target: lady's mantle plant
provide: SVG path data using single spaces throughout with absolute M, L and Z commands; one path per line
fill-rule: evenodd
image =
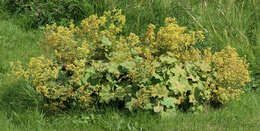
M 231 99 L 236 98 L 242 93 L 241 89 L 246 83 L 250 81 L 248 67 L 245 59 L 239 57 L 235 50 L 229 46 L 219 52 L 213 53 L 208 49 L 202 52 L 192 46 L 196 43 L 196 41 L 205 39 L 201 32 L 189 31 L 184 27 L 180 27 L 174 18 L 165 18 L 165 27 L 160 27 L 157 33 L 154 31 L 156 27 L 151 24 L 142 38 L 132 33 L 126 35 L 121 33 L 125 23 L 125 16 L 122 15 L 120 10 L 106 11 L 103 16 L 92 15 L 81 22 L 80 26 L 77 27 L 72 24 L 68 27 L 52 25 L 52 26 L 47 25 L 45 36 L 45 40 L 39 44 L 46 50 L 46 54 L 32 59 L 24 68 L 20 62 L 12 63 L 12 74 L 17 80 L 21 79 L 25 79 L 29 85 L 33 87 L 39 95 L 43 96 L 45 100 L 45 107 L 50 110 L 62 110 L 78 106 L 83 109 L 90 109 L 98 104 L 116 102 L 124 103 L 125 107 L 132 111 L 140 109 L 145 110 L 151 110 L 155 112 L 161 112 L 178 108 L 191 109 L 203 109 L 203 105 L 213 103 L 223 104 L 227 102 Z

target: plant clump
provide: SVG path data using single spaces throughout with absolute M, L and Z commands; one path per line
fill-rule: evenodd
M 12 71 L 12 76 L 15 76 L 16 80 L 23 79 L 31 86 L 45 99 L 45 106 L 47 110 L 59 111 L 76 107 L 83 109 L 91 109 L 97 105 L 101 104 L 118 103 L 123 103 L 125 107 L 131 111 L 136 110 L 148 110 L 156 112 L 170 111 L 179 108 L 195 110 L 202 110 L 204 105 L 214 103 L 222 104 L 226 103 L 231 99 L 237 98 L 244 92 L 240 89 L 250 80 L 248 66 L 245 59 L 239 57 L 235 49 L 229 46 L 219 52 L 213 53 L 208 49 L 201 51 L 193 47 L 197 41 L 204 41 L 204 37 L 201 31 L 187 31 L 186 27 L 179 26 L 174 18 L 165 18 L 165 26 L 159 28 L 158 32 L 153 31 L 156 29 L 155 25 L 150 24 L 143 38 L 131 33 L 127 35 L 122 33 L 124 25 L 126 21 L 120 10 L 115 9 L 110 11 L 105 12 L 103 16 L 92 15 L 81 22 L 80 26 L 76 26 L 71 23 L 68 27 L 52 25 L 47 25 L 45 35 L 45 39 L 39 45 L 45 49 L 46 53 L 40 57 L 32 58 L 26 66 L 22 66 L 21 62 L 11 63 Z

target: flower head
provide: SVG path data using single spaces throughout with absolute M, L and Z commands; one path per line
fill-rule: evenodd
M 57 14 L 59 11 L 57 8 L 56 10 Z
M 38 7 L 37 12 L 39 12 L 40 14 L 41 11 Z

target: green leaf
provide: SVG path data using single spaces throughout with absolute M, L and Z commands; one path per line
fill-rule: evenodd
M 116 95 L 115 96 L 120 100 L 124 100 L 124 98 L 127 94 L 125 89 L 122 87 L 117 87 L 115 93 Z
M 87 67 L 87 72 L 91 74 L 95 74 L 96 73 L 94 67 L 89 67 L 88 69 Z
M 101 90 L 99 94 L 100 98 L 100 102 L 103 103 L 104 103 L 104 102 L 108 104 L 111 100 L 113 100 L 115 97 L 114 93 L 111 91 L 111 87 L 108 85 L 103 85 Z
M 102 41 L 102 45 L 109 46 L 113 45 L 112 44 L 112 43 L 107 37 L 103 36 L 101 40 Z
M 171 64 L 172 64 L 176 63 L 177 59 L 173 57 L 165 56 L 160 56 L 160 58 L 159 58 L 162 63 Z
M 152 87 L 151 88 L 151 94 L 153 97 L 157 97 L 156 96 L 160 98 L 165 97 L 167 97 L 169 92 L 167 88 L 165 86 L 158 84 Z
M 118 67 L 119 65 L 117 63 L 111 62 L 107 68 L 109 70 L 107 71 L 113 74 L 119 75 L 120 73 L 119 69 L 118 71 Z
M 131 61 L 123 61 L 125 62 L 121 63 L 121 67 L 122 66 L 130 70 L 134 69 L 136 66 L 135 62 Z
M 174 98 L 168 97 L 164 97 L 162 101 L 161 99 L 161 104 L 167 107 L 168 108 L 175 107 L 174 100 Z
M 185 63 L 185 68 L 188 73 L 192 73 L 193 71 L 192 67 L 193 67 L 191 63 Z
M 86 73 L 85 75 L 81 80 L 83 84 L 82 85 L 86 83 L 87 83 L 87 82 L 91 75 L 90 73 Z
M 162 77 L 156 73 L 155 74 L 154 72 L 153 77 L 160 80 L 161 81 L 163 81 L 163 77 Z
M 108 73 L 106 75 L 106 79 L 113 84 L 117 83 L 116 82 L 116 81 L 112 79 L 111 75 Z

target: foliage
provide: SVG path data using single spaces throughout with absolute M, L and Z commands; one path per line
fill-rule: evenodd
M 104 104 L 109 104 L 113 102 L 123 103 L 125 107 L 131 111 L 140 109 L 145 110 L 151 110 L 155 112 L 170 112 L 174 110 L 178 107 L 185 109 L 202 110 L 205 104 L 214 103 L 224 104 L 233 98 L 237 98 L 242 92 L 240 88 L 250 81 L 248 67 L 245 59 L 239 58 L 235 50 L 229 46 L 219 52 L 213 53 L 208 49 L 203 52 L 193 47 L 197 41 L 203 41 L 204 37 L 201 31 L 187 31 L 185 27 L 179 26 L 174 18 L 165 18 L 165 26 L 159 28 L 158 32 L 153 31 L 156 29 L 155 25 L 150 24 L 142 39 L 133 33 L 126 35 L 122 33 L 126 20 L 125 16 L 121 15 L 121 10 L 115 10 L 106 11 L 103 16 L 92 15 L 81 22 L 80 26 L 76 26 L 71 23 L 69 27 L 53 25 L 46 27 L 45 38 L 40 44 L 45 50 L 45 55 L 38 57 L 31 58 L 30 62 L 24 68 L 21 62 L 11 63 L 12 72 L 11 79 L 25 79 L 28 85 L 33 87 L 37 93 L 45 99 L 45 108 L 56 111 L 66 109 L 78 107 L 82 109 L 90 109 L 97 105 Z
M 165 1 L 157 0 L 107 0 L 40 0 L 2 0 L 5 8 L 4 10 L 9 12 L 16 17 L 22 17 L 20 21 L 19 25 L 28 29 L 33 29 L 38 27 L 47 24 L 57 23 L 57 25 L 68 25 L 70 21 L 73 21 L 76 25 L 82 21 L 85 18 L 93 14 L 102 15 L 104 11 L 113 9 L 114 8 L 120 8 L 127 18 L 126 26 L 124 26 L 126 32 L 134 32 L 139 35 L 145 31 L 145 25 L 146 25 L 152 22 L 157 25 L 163 25 L 163 20 L 167 17 L 175 17 L 183 23 L 189 26 L 189 20 L 185 20 L 188 16 L 185 11 L 177 4 L 175 0 L 163 0 Z M 58 12 L 55 11 L 58 9 Z
M 225 47 L 225 46 L 230 45 L 234 48 L 236 48 L 238 53 L 242 56 L 246 55 L 247 59 L 250 63 L 250 69 L 251 69 L 259 65 L 256 64 L 258 58 L 254 50 L 258 42 L 257 40 L 258 36 L 257 35 L 257 31 L 259 28 L 258 22 L 260 17 L 257 12 L 259 12 L 259 0 L 249 0 L 245 1 L 237 0 L 231 0 L 227 1 L 223 0 L 214 0 L 210 1 L 206 0 L 195 0 L 191 1 L 187 0 L 183 0 L 183 3 L 179 3 L 182 7 L 187 9 L 187 12 L 191 18 L 196 27 L 198 27 L 203 30 L 206 34 L 208 40 L 203 45 L 199 45 L 204 48 L 209 46 L 214 51 L 219 51 Z M 188 4 L 182 4 L 186 2 Z
M 55 22 L 59 24 L 66 24 L 73 20 L 75 21 L 79 21 L 93 13 L 94 9 L 92 8 L 94 8 L 90 3 L 89 1 L 85 0 L 3 0 L 5 6 L 7 10 L 14 14 L 20 14 L 27 19 L 25 23 L 28 27 L 33 28 L 43 25 L 48 24 Z

